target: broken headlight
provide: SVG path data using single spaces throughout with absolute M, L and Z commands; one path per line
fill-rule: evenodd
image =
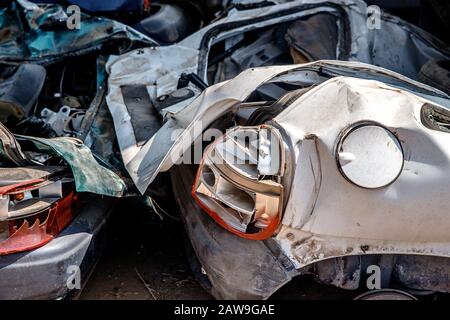
M 57 169 L 47 172 L 43 170 L 27 168 L 8 169 L 16 174 L 12 181 L 10 177 L 0 180 L 0 256 L 34 249 L 44 245 L 50 241 L 67 226 L 77 212 L 77 196 L 74 191 L 72 179 L 65 176 L 64 172 Z M 35 177 L 31 179 L 22 179 L 22 176 Z
M 209 145 L 205 151 L 193 186 L 192 195 L 201 207 L 218 223 L 226 229 L 244 238 L 257 240 L 266 239 L 274 233 L 280 221 L 283 203 L 283 187 L 280 181 L 283 175 L 285 154 L 284 147 L 279 131 L 275 128 L 267 125 L 253 127 L 235 127 Z

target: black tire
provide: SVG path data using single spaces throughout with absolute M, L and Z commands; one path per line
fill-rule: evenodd
M 187 260 L 194 277 L 204 290 L 211 294 L 212 290 L 212 285 L 208 278 L 202 271 L 202 267 L 197 257 L 193 247 L 187 235 L 185 235 L 184 247 Z
M 182 165 L 180 166 L 174 166 L 170 171 L 173 192 L 177 201 L 176 202 L 179 210 L 182 211 L 185 206 L 186 208 L 186 202 L 194 202 L 193 198 L 190 196 L 191 192 L 191 187 L 195 178 L 195 174 L 190 166 Z M 187 260 L 194 277 L 206 292 L 212 295 L 212 285 L 209 279 L 202 271 L 202 266 L 186 233 L 184 234 L 184 247 Z M 183 175 L 183 179 L 179 178 Z
M 429 60 L 426 64 L 422 66 L 421 70 L 419 72 L 419 80 L 424 83 L 434 87 L 449 94 L 450 92 L 450 61 L 441 61 Z

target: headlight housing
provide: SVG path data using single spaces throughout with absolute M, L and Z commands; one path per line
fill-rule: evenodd
M 206 148 L 193 185 L 192 194 L 197 203 L 219 224 L 231 232 L 247 239 L 260 240 L 270 237 L 276 230 L 280 222 L 283 205 L 283 187 L 281 183 L 281 178 L 284 174 L 285 154 L 284 147 L 281 135 L 277 129 L 268 125 L 251 127 L 235 127 L 229 130 Z

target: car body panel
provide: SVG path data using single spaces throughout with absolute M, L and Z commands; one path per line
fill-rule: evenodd
M 219 116 L 213 110 L 218 105 L 224 113 L 239 109 L 240 102 L 232 98 L 248 89 L 247 84 L 251 83 L 255 89 L 267 83 L 282 81 L 286 83 L 309 86 L 315 83 L 314 87 L 291 103 L 288 107 L 270 122 L 279 129 L 291 151 L 288 157 L 292 167 L 284 184 L 291 186 L 287 190 L 283 219 L 273 237 L 261 242 L 272 243 L 281 250 L 280 261 L 287 258 L 296 271 L 288 271 L 289 276 L 313 273 L 322 281 L 346 289 L 357 289 L 368 265 L 379 265 L 389 271 L 389 275 L 411 288 L 447 292 L 449 288 L 448 275 L 450 257 L 448 231 L 447 202 L 449 154 L 448 148 L 450 137 L 448 133 L 430 129 L 423 124 L 421 117 L 422 107 L 431 104 L 450 111 L 449 96 L 442 92 L 385 69 L 356 62 L 321 61 L 313 63 L 291 67 L 287 70 L 280 67 L 256 68 L 222 84 L 211 86 L 200 97 L 205 104 L 195 108 L 212 108 L 200 119 L 210 123 Z M 362 188 L 347 180 L 339 171 L 336 158 L 336 149 L 342 133 L 354 124 L 363 122 L 378 123 L 387 128 L 401 141 L 405 162 L 398 178 L 387 186 L 375 189 Z M 198 224 L 205 226 L 204 218 L 191 217 L 197 221 L 185 224 L 201 264 L 207 269 L 211 254 L 207 248 L 199 249 L 204 242 L 213 241 L 215 232 L 209 236 L 197 234 Z M 244 286 L 247 291 L 258 290 L 250 281 L 240 286 L 230 280 L 227 287 L 222 283 L 216 287 L 216 297 L 232 297 Z M 269 77 L 257 83 L 252 73 L 262 69 Z M 276 286 L 267 286 L 259 298 L 269 298 L 276 290 Z M 183 200 L 180 207 L 183 217 L 191 214 L 183 207 L 189 200 Z M 182 183 L 175 180 L 188 173 L 184 170 L 173 181 L 177 185 Z M 250 266 L 244 271 L 251 275 L 256 269 Z M 217 275 L 206 272 L 212 283 Z M 179 172 L 182 166 L 176 165 L 171 171 Z M 237 236 L 228 232 L 229 242 Z M 427 267 L 423 269 L 413 267 L 414 263 Z M 289 280 L 285 278 L 278 283 L 280 287 Z M 226 265 L 226 269 L 232 272 L 234 265 Z M 197 214 L 207 215 L 196 207 Z M 221 104 L 213 99 L 220 99 L 225 102 Z M 229 97 L 234 103 L 226 104 Z M 176 197 L 180 197 L 180 192 L 175 192 Z
M 113 198 L 96 199 L 87 197 L 84 202 L 81 212 L 64 231 L 47 244 L 32 251 L 7 255 L 0 257 L 0 299 L 14 300 L 19 299 L 52 299 L 65 298 L 75 287 L 75 276 L 78 271 L 82 285 L 87 281 L 89 274 L 97 261 L 103 245 L 102 234 L 101 232 L 115 202 Z
M 172 142 L 167 139 L 177 129 L 186 128 L 189 121 L 200 121 L 198 105 L 202 97 L 193 102 L 193 97 L 170 107 L 174 109 L 163 114 L 167 120 L 155 135 L 142 145 L 136 142 L 132 124 L 122 96 L 121 87 L 128 85 L 146 85 L 150 98 L 154 100 L 177 90 L 178 81 L 182 73 L 194 73 L 207 83 L 208 52 L 214 44 L 246 32 L 254 32 L 260 28 L 270 26 L 320 13 L 329 13 L 338 16 L 340 36 L 337 49 L 339 59 L 357 61 L 379 65 L 416 79 L 420 68 L 427 60 L 444 58 L 449 56 L 445 46 L 432 36 L 402 20 L 386 14 L 382 15 L 383 26 L 390 29 L 389 36 L 377 29 L 367 25 L 365 16 L 368 7 L 361 1 L 309 1 L 303 0 L 246 10 L 233 10 L 225 17 L 207 26 L 175 45 L 146 48 L 109 59 L 107 69 L 109 73 L 107 103 L 113 117 L 119 144 L 126 168 L 139 191 L 143 193 L 154 179 L 157 173 L 168 169 L 171 165 L 167 158 Z M 196 98 L 200 94 L 199 90 L 191 86 Z M 405 45 L 392 45 L 396 41 Z M 190 116 L 195 109 L 196 117 Z
M 342 255 L 372 253 L 413 253 L 450 257 L 448 238 L 449 220 L 445 214 L 447 203 L 446 191 L 450 186 L 450 180 L 446 174 L 450 168 L 450 153 L 448 149 L 450 136 L 446 133 L 428 129 L 421 123 L 421 107 L 430 102 L 412 94 L 375 81 L 336 77 L 312 89 L 291 105 L 274 119 L 286 132 L 294 149 L 296 164 L 291 193 L 301 196 L 290 197 L 287 203 L 280 232 L 277 238 L 284 249 L 289 248 L 290 257 L 301 267 L 322 259 Z M 362 121 L 377 122 L 390 129 L 401 142 L 405 158 L 400 176 L 389 186 L 372 190 L 360 187 L 346 180 L 336 166 L 336 142 L 346 127 Z M 305 166 L 305 162 L 316 162 L 313 169 Z M 305 150 L 302 143 L 307 140 L 312 140 Z

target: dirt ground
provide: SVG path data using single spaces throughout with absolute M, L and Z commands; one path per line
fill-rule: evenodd
M 124 300 L 129 299 L 145 300 L 150 299 L 191 300 L 204 299 L 213 299 L 199 284 L 192 274 L 185 256 L 183 241 L 185 241 L 182 222 L 164 215 L 163 220 L 145 206 L 132 201 L 122 201 L 112 215 L 107 226 L 107 244 L 102 256 L 81 295 L 80 299 Z M 315 299 L 324 298 L 337 299 L 352 298 L 355 294 L 334 288 L 320 286 L 310 279 L 295 279 L 272 297 L 276 299 Z
M 184 254 L 183 245 L 183 231 L 181 222 L 164 215 L 163 221 L 154 213 L 145 207 L 134 202 L 125 201 L 121 203 L 112 215 L 107 226 L 107 244 L 102 256 L 81 295 L 79 299 L 109 299 L 118 300 L 135 299 L 139 300 L 154 299 L 213 299 L 202 288 L 192 276 Z

